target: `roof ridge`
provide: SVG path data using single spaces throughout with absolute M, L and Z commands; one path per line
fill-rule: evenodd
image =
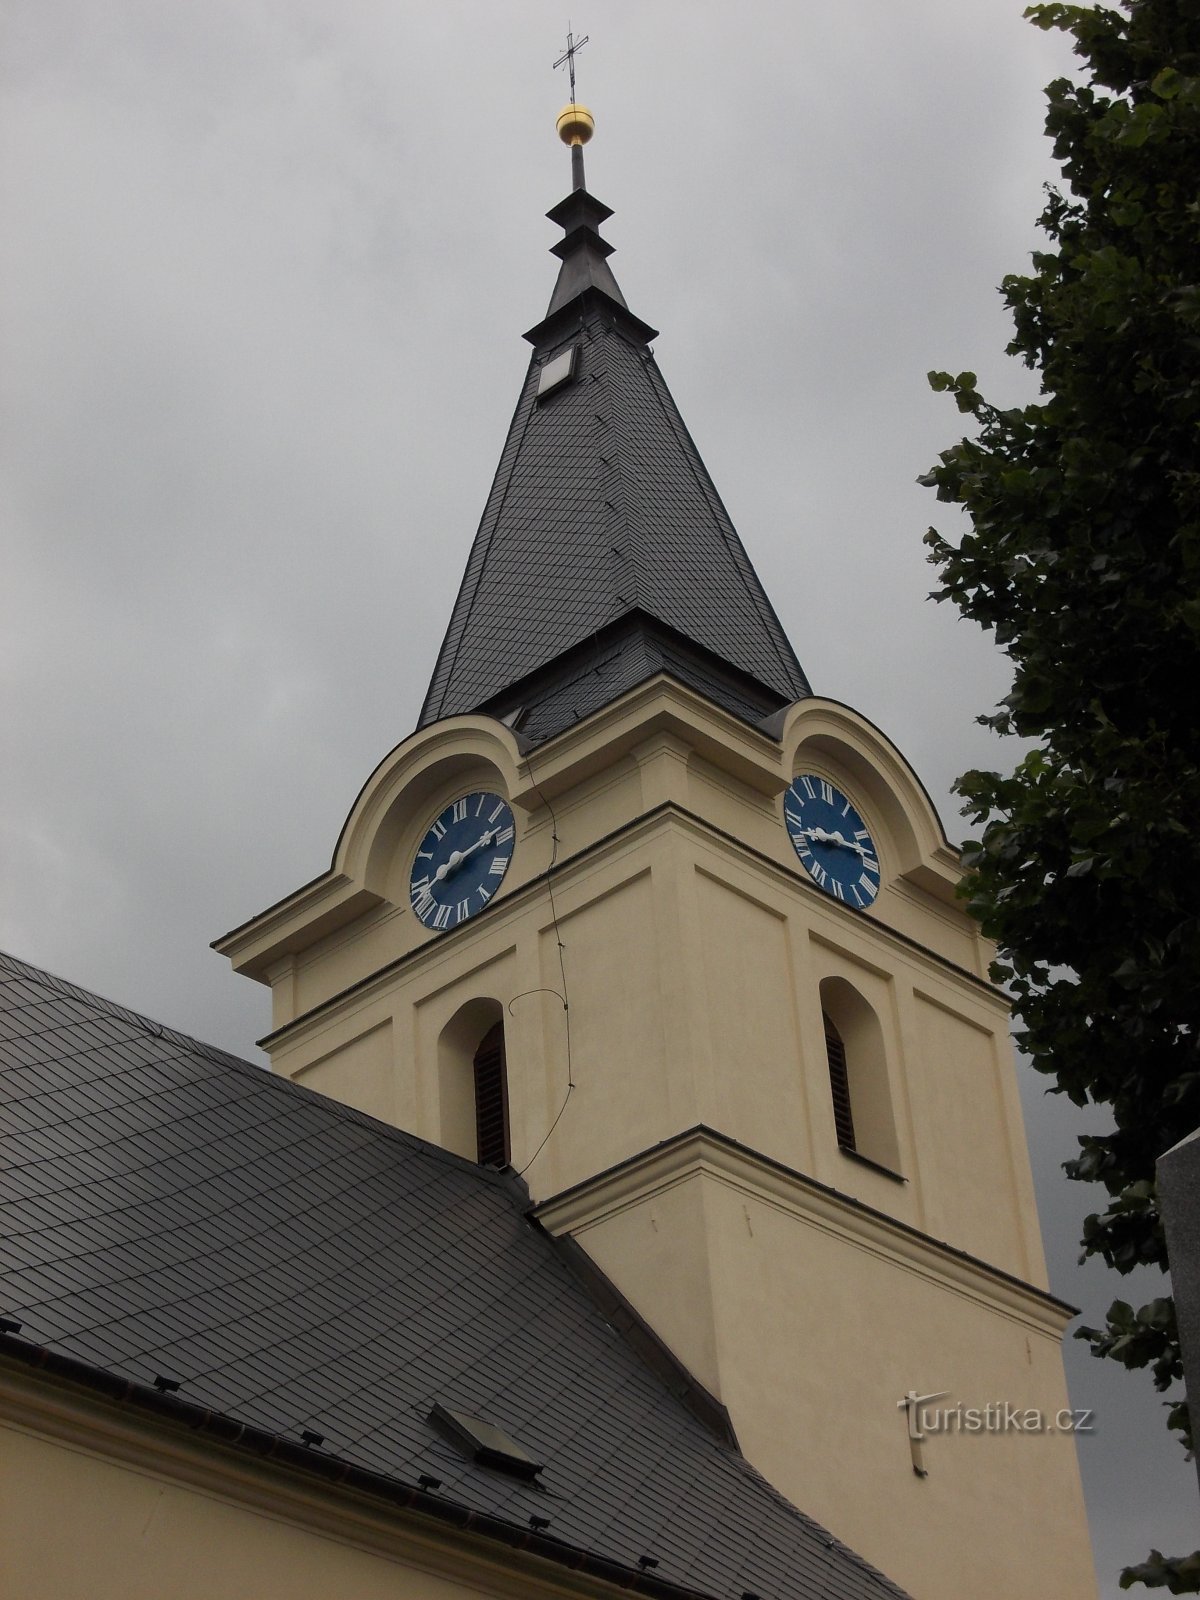
M 501 514 L 513 482 L 517 466 L 536 407 L 530 406 L 519 429 L 517 425 L 534 369 L 541 364 L 535 350 L 530 357 L 506 435 L 493 483 L 485 502 L 457 596 L 452 608 L 418 720 L 417 728 L 442 718 L 446 697 L 480 592 L 483 578 L 499 526 Z M 481 551 L 467 605 L 460 611 L 460 600 L 466 594 L 477 548 Z M 437 696 L 436 714 L 432 705 Z M 451 649 L 451 635 L 456 635 Z
M 784 674 L 789 675 L 793 667 L 798 666 L 793 653 L 790 662 L 780 643 L 787 643 L 787 637 L 779 618 L 756 572 L 728 511 L 679 407 L 670 393 L 653 350 L 648 348 L 638 352 L 642 366 L 649 374 L 649 385 L 666 424 L 678 441 L 683 456 L 702 496 L 708 505 L 719 535 L 729 553 L 744 592 L 765 626 L 768 639 Z
M 630 516 L 631 485 L 628 480 L 627 451 L 618 435 L 609 446 L 610 453 L 605 456 L 603 429 L 614 432 L 612 418 L 616 408 L 613 387 L 613 370 L 609 341 L 613 333 L 626 337 L 622 330 L 613 325 L 604 324 L 602 335 L 594 320 L 581 323 L 580 335 L 592 348 L 598 358 L 596 374 L 602 394 L 607 422 L 596 412 L 591 423 L 597 467 L 602 463 L 612 473 L 614 481 L 611 500 L 606 497 L 605 503 L 610 515 L 614 537 L 621 540 L 620 546 L 614 542 L 611 549 L 610 573 L 613 600 L 619 602 L 622 597 L 622 573 L 628 573 L 632 581 L 633 593 L 625 598 L 641 608 L 643 599 L 640 564 L 635 550 L 631 548 L 636 539 Z M 600 624 L 602 628 L 621 614 L 615 607 L 613 617 Z

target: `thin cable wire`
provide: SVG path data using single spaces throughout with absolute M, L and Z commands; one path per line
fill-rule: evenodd
M 537 987 L 514 995 L 510 1000 L 507 1007 L 510 1016 L 514 1014 L 512 1008 L 517 1000 L 533 995 L 543 993 L 549 993 L 555 996 L 566 1008 L 566 1001 L 564 995 L 559 991 L 549 987 Z
M 563 944 L 555 897 L 553 881 L 558 858 L 560 839 L 558 834 L 556 813 L 534 777 L 532 761 L 527 757 L 527 762 L 535 791 L 549 813 L 552 827 L 552 850 L 546 878 L 553 927 L 555 934 L 562 985 L 561 998 L 565 1016 L 565 1043 L 567 1074 L 567 1089 L 561 1106 L 542 1141 L 516 1176 L 523 1177 L 544 1149 L 565 1111 L 574 1087 L 569 996 Z M 558 993 L 547 988 L 544 992 Z M 534 990 L 526 993 L 542 992 Z

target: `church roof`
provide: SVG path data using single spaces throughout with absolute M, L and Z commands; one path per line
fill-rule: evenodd
M 597 230 L 611 212 L 580 186 L 548 214 L 565 229 L 554 251 L 563 261 L 546 318 L 526 335 L 533 346 L 532 358 L 421 714 L 420 726 L 470 710 L 506 717 L 534 743 L 548 737 L 657 671 L 666 671 L 753 722 L 810 693 L 809 685 L 648 347 L 656 332 L 629 311 L 607 260 L 611 248 Z
M 97 1387 L 111 1397 L 261 1453 L 285 1468 L 328 1477 L 646 1593 L 877 1600 L 902 1592 L 779 1496 L 737 1453 L 719 1412 L 605 1283 L 589 1282 L 566 1249 L 530 1220 L 527 1193 L 514 1175 L 484 1169 L 14 959 L 0 954 L 0 1354 Z M 500 1429 L 540 1468 L 532 1478 L 478 1462 L 431 1414 L 435 1405 Z

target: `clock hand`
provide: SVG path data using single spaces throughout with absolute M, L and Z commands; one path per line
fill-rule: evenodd
M 432 881 L 437 882 L 443 881 L 476 851 L 492 842 L 498 830 L 491 830 L 464 851 L 452 851 L 446 861 L 437 868 Z
M 494 842 L 499 829 L 493 829 L 486 833 L 477 841 L 460 854 L 459 861 L 464 860 L 476 851 Z
M 863 858 L 867 853 L 864 848 L 856 842 L 845 838 L 839 833 L 830 833 L 822 828 L 813 828 L 804 831 L 801 835 L 817 842 L 830 844 L 850 850 Z
M 855 841 L 844 838 L 839 832 L 826 837 L 829 842 L 852 851 L 861 856 L 865 854 L 864 848 Z
M 458 866 L 463 858 L 461 853 L 455 850 L 450 855 L 444 863 L 440 864 L 433 875 L 431 882 L 442 882 Z

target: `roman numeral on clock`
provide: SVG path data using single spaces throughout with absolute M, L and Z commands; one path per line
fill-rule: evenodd
M 489 790 L 476 789 L 447 801 L 427 829 L 412 857 L 409 878 L 410 902 L 420 921 L 430 930 L 451 931 L 478 915 L 494 897 L 509 866 L 515 847 L 515 823 L 512 809 L 503 797 Z

